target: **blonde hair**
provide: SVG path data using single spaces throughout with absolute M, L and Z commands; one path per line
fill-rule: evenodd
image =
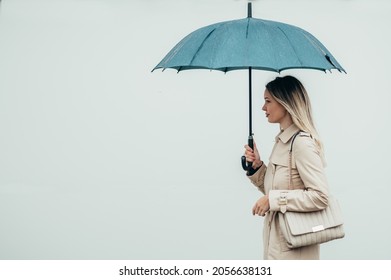
M 265 86 L 268 91 L 275 99 L 279 103 L 287 110 L 291 117 L 294 124 L 301 130 L 310 134 L 314 140 L 321 156 L 324 159 L 323 145 L 314 124 L 310 100 L 305 88 L 299 80 L 292 76 L 287 76 L 283 77 L 278 77 Z

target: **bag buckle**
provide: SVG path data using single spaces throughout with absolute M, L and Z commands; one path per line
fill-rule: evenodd
M 280 192 L 280 197 L 278 203 L 280 206 L 280 210 L 283 214 L 284 213 L 287 211 L 287 205 L 288 201 L 287 196 L 287 192 Z
M 287 192 L 281 192 L 280 195 L 279 201 L 279 205 L 287 205 L 287 201 L 288 202 L 286 195 L 287 197 Z

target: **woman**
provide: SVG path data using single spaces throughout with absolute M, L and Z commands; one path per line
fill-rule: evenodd
M 315 245 L 292 249 L 288 248 L 279 226 L 278 217 L 278 212 L 293 211 L 306 212 L 320 210 L 326 208 L 328 204 L 328 187 L 324 171 L 323 150 L 318 134 L 313 123 L 309 98 L 305 89 L 299 80 L 291 76 L 277 78 L 267 84 L 264 94 L 265 103 L 262 109 L 270 123 L 278 123 L 280 127 L 280 132 L 275 139 L 275 144 L 266 167 L 255 144 L 252 150 L 247 144 L 244 149 L 247 162 L 252 162 L 252 169 L 248 171 L 247 175 L 251 181 L 264 195 L 255 204 L 252 210 L 253 215 L 265 216 L 263 233 L 264 253 L 264 259 L 320 259 L 319 245 Z M 292 155 L 292 185 L 293 189 L 289 190 L 289 149 L 293 136 L 299 133 L 294 141 Z

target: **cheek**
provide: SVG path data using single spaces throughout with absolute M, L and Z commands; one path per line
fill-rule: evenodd
M 285 117 L 285 116 L 287 112 L 285 109 L 286 108 L 280 107 L 278 109 L 277 107 L 274 113 L 277 118 L 281 118 Z
M 278 119 L 283 118 L 286 112 L 285 108 L 281 106 L 276 105 L 278 104 L 274 104 L 272 105 L 267 107 L 267 111 L 273 119 Z
M 275 106 L 275 104 L 269 104 L 266 106 L 268 113 L 273 114 L 271 113 L 275 114 L 278 108 L 279 107 Z

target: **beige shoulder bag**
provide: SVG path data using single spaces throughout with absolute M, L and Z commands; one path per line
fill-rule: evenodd
M 338 201 L 333 196 L 329 196 L 328 201 L 328 207 L 322 210 L 310 212 L 296 212 L 286 211 L 285 213 L 279 212 L 279 224 L 282 232 L 287 242 L 288 248 L 295 248 L 328 242 L 335 239 L 339 239 L 345 236 L 343 225 L 342 213 Z M 289 152 L 289 189 L 293 190 L 292 169 L 292 153 L 293 143 L 296 137 L 300 132 L 300 131 L 293 136 Z

